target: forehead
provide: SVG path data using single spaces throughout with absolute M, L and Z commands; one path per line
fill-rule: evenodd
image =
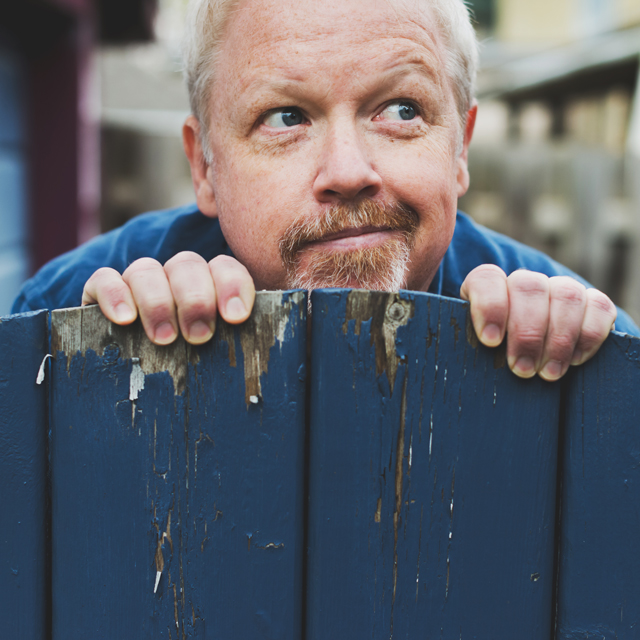
M 304 75 L 315 69 L 318 74 L 321 70 L 364 71 L 370 66 L 381 72 L 401 61 L 424 66 L 433 76 L 442 76 L 446 53 L 443 40 L 425 0 L 241 0 L 227 22 L 218 63 L 218 74 L 224 76 L 224 81 L 246 86 L 254 79 L 275 72 L 296 78 L 297 73 Z

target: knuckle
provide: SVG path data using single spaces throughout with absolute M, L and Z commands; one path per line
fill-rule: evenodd
M 180 313 L 186 316 L 197 318 L 214 315 L 216 310 L 215 299 L 204 292 L 199 291 L 195 291 L 189 293 L 179 304 Z
M 120 301 L 129 289 L 123 281 L 119 273 L 113 269 L 107 268 L 102 268 L 94 272 L 84 286 L 84 292 L 90 292 L 97 300 L 98 298 L 103 302 L 112 303 Z
M 244 273 L 248 273 L 245 267 L 239 263 L 236 259 L 229 256 L 223 255 L 219 255 L 210 261 L 209 264 L 212 269 L 230 271 L 236 271 Z
M 129 276 L 133 274 L 142 273 L 159 269 L 163 269 L 161 265 L 156 259 L 144 257 L 137 260 L 130 264 L 127 268 L 124 275 Z
M 102 267 L 95 271 L 89 278 L 88 282 L 97 282 L 110 281 L 115 279 L 113 278 L 120 278 L 120 274 L 112 268 L 106 267 Z
M 139 302 L 139 305 L 145 316 L 149 317 L 152 316 L 156 317 L 157 316 L 167 317 L 173 313 L 173 301 L 163 296 L 161 296 L 151 293 L 146 296 L 143 301 Z
M 542 345 L 545 338 L 545 334 L 543 331 L 533 328 L 526 328 L 528 329 L 519 330 L 512 332 L 512 341 L 522 349 L 529 351 L 537 351 Z
M 506 274 L 501 268 L 496 265 L 490 264 L 484 264 L 477 267 L 470 272 L 468 277 L 488 279 L 493 279 L 497 278 L 506 279 Z
M 550 283 L 552 296 L 556 299 L 570 306 L 582 306 L 586 299 L 586 288 L 580 283 L 570 278 L 560 277 L 562 278 L 551 278 Z
M 546 350 L 553 355 L 563 355 L 567 357 L 566 360 L 573 353 L 575 346 L 575 337 L 567 334 L 561 334 L 550 337 L 547 341 Z
M 549 278 L 545 275 L 540 273 L 524 270 L 517 270 L 507 277 L 509 288 L 512 291 L 529 295 L 543 296 L 548 296 L 549 290 Z
M 582 330 L 580 337 L 580 342 L 583 347 L 588 350 L 594 346 L 600 344 L 606 337 L 609 331 L 599 331 L 593 327 L 587 327 Z
M 595 310 L 610 316 L 616 316 L 617 312 L 615 306 L 608 296 L 596 289 L 588 289 L 589 304 L 593 306 Z
M 506 274 L 497 266 L 490 264 L 487 264 L 478 266 L 468 274 L 463 284 L 463 288 L 476 292 L 484 287 L 490 286 L 495 293 L 495 288 L 501 282 L 506 282 L 507 278 Z
M 195 264 L 199 265 L 206 264 L 206 261 L 197 253 L 190 251 L 183 251 L 170 258 L 165 264 L 165 268 L 170 268 L 181 265 L 191 265 Z

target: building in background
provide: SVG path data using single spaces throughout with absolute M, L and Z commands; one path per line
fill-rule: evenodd
M 20 285 L 31 272 L 50 259 L 92 236 L 99 228 L 100 182 L 99 144 L 99 95 L 92 70 L 93 55 L 99 43 L 141 41 L 151 39 L 155 0 L 14 0 L 0 4 L 0 314 L 7 313 Z
M 182 205 L 194 200 L 189 166 L 182 149 L 182 126 L 190 112 L 188 98 L 181 71 L 181 44 L 187 0 L 160 0 L 156 28 L 156 41 L 147 45 L 123 47 L 113 46 L 103 47 L 99 59 L 102 101 L 102 178 L 101 227 L 104 232 L 122 224 L 132 217 L 142 212 Z
M 473 0 L 472 5 L 483 46 L 479 88 L 480 114 L 470 154 L 471 189 L 460 205 L 479 221 L 549 253 L 594 283 L 640 320 L 640 101 L 638 87 L 640 51 L 640 1 L 626 0 Z M 181 148 L 181 126 L 190 109 L 181 75 L 180 44 L 187 0 L 159 0 L 154 42 L 139 44 L 150 39 L 154 0 L 20 0 L 24 5 L 65 19 L 51 32 L 71 34 L 77 52 L 73 89 L 69 94 L 51 88 L 65 86 L 55 79 L 57 59 L 44 51 L 57 51 L 52 39 L 17 37 L 22 44 L 1 45 L 17 38 L 0 9 L 0 33 L 9 32 L 10 39 L 0 35 L 0 81 L 13 85 L 11 105 L 0 91 L 0 150 L 20 160 L 0 173 L 0 224 L 11 232 L 0 237 L 0 278 L 7 265 L 14 265 L 13 282 L 18 282 L 31 264 L 35 266 L 100 230 L 106 231 L 143 212 L 183 204 L 193 200 L 189 168 Z M 22 93 L 30 95 L 31 105 L 40 105 L 40 122 L 21 125 L 43 154 L 30 156 L 19 136 Z M 30 210 L 32 235 L 25 244 L 26 215 L 2 214 L 9 208 Z M 87 53 L 98 39 L 103 44 L 92 68 Z M 31 188 L 15 188 L 25 180 L 24 163 L 29 156 Z M 9 138 L 3 137 L 3 123 L 17 118 Z M 99 39 L 95 28 L 97 11 L 102 18 L 103 31 Z M 20 272 L 13 257 L 21 250 L 24 258 Z M 64 127 L 76 132 L 72 143 Z M 41 78 L 31 90 L 31 76 Z M 7 289 L 0 279 L 0 296 Z
M 461 207 L 482 223 L 541 249 L 584 276 L 640 321 L 640 96 L 639 92 L 640 44 L 640 3 L 635 0 L 495 0 L 492 11 L 492 31 L 484 42 L 479 87 L 479 120 L 470 152 L 471 189 L 461 202 Z

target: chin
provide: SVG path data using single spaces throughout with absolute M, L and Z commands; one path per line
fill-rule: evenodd
M 312 251 L 300 257 L 289 276 L 289 285 L 293 288 L 300 288 L 310 290 L 322 288 L 351 288 L 384 291 L 397 291 L 406 286 L 409 262 L 409 249 L 405 242 L 393 240 L 383 246 L 346 252 L 334 251 Z

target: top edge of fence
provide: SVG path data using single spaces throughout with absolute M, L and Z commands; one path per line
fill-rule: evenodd
M 10 321 L 20 320 L 22 319 L 39 317 L 40 316 L 49 314 L 49 310 L 45 309 L 38 310 L 30 311 L 17 314 L 4 315 L 0 315 L 0 324 Z

